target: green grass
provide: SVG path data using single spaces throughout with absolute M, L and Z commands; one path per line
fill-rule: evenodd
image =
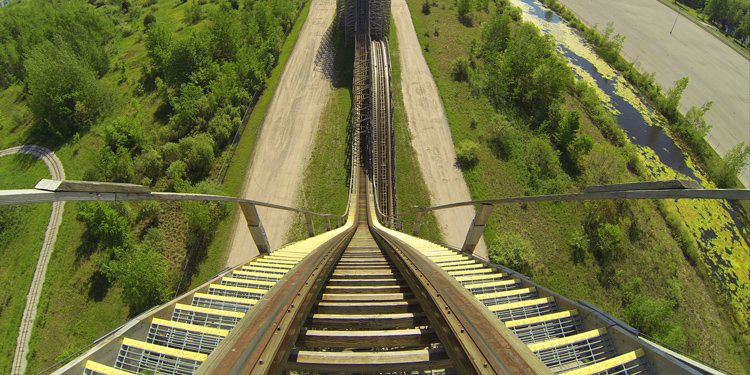
M 423 178 L 412 144 L 403 98 L 401 82 L 400 50 L 395 26 L 391 20 L 389 40 L 392 74 L 393 114 L 393 123 L 395 143 L 396 175 L 397 208 L 403 227 L 402 232 L 412 233 L 414 221 L 413 206 L 430 206 L 429 192 Z M 436 242 L 443 242 L 434 214 L 423 215 L 420 230 L 420 236 Z
M 627 307 L 635 303 L 628 297 L 633 295 L 666 301 L 674 306 L 666 311 L 664 320 L 671 324 L 669 332 L 660 334 L 657 341 L 666 342 L 703 360 L 736 373 L 744 373 L 747 355 L 739 344 L 739 336 L 729 317 L 729 307 L 716 303 L 716 295 L 685 258 L 653 202 L 642 201 L 618 206 L 617 214 L 624 220 L 632 220 L 634 224 L 623 225 L 632 229 L 634 235 L 626 239 L 626 251 L 620 260 L 603 265 L 588 254 L 581 259 L 575 258 L 569 245 L 571 234 L 581 230 L 585 212 L 583 203 L 514 204 L 496 207 L 484 235 L 492 249 L 495 237 L 511 232 L 517 233 L 532 243 L 534 251 L 530 256 L 531 274 L 535 281 L 574 300 L 584 299 L 620 318 L 626 318 Z M 489 132 L 497 114 L 485 98 L 472 96 L 467 83 L 453 81 L 450 75 L 452 62 L 459 57 L 467 57 L 472 41 L 480 38 L 481 25 L 489 17 L 485 13 L 475 12 L 474 28 L 459 24 L 456 12 L 447 0 L 439 1 L 427 17 L 421 13 L 422 0 L 407 0 L 421 45 L 430 45 L 424 54 L 443 100 L 455 145 L 467 139 L 480 144 L 478 165 L 463 172 L 474 199 L 523 195 L 526 189 L 516 160 L 499 159 L 488 145 Z M 595 140 L 594 150 L 584 159 L 585 173 L 568 182 L 568 190 L 575 191 L 592 181 L 607 180 L 613 183 L 637 179 L 627 168 L 622 150 L 607 143 L 588 117 L 583 115 L 580 130 Z M 518 126 L 527 138 L 540 136 L 528 130 L 513 108 L 504 108 L 499 111 Z M 569 108 L 582 108 L 574 97 L 565 94 L 565 105 Z
M 51 211 L 51 204 L 34 204 L 32 205 L 0 206 L 0 258 L 4 260 L 0 265 L 0 358 L 8 359 L 0 362 L 0 373 L 9 373 L 14 351 L 16 346 L 17 335 L 27 295 Z M 49 174 L 44 163 L 29 155 L 0 157 L 0 189 L 9 189 L 32 188 L 40 178 L 48 178 Z

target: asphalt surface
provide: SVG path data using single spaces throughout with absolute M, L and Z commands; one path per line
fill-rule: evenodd
M 683 113 L 693 106 L 699 106 L 709 101 L 715 103 L 705 117 L 713 127 L 707 140 L 722 156 L 741 141 L 750 144 L 750 61 L 697 25 L 656 0 L 560 0 L 589 25 L 599 25 L 600 31 L 610 22 L 614 22 L 616 32 L 626 37 L 622 52 L 628 60 L 640 63 L 642 71 L 656 72 L 656 80 L 666 89 L 671 88 L 675 81 L 683 77 L 689 77 L 689 83 L 680 104 Z M 750 169 L 746 168 L 740 177 L 746 186 L 750 186 Z

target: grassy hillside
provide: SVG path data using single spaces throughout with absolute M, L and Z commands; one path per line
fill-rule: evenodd
M 492 259 L 528 273 L 538 282 L 573 299 L 584 299 L 627 321 L 658 341 L 690 353 L 707 362 L 736 373 L 744 373 L 748 356 L 730 316 L 731 309 L 719 299 L 688 260 L 652 201 L 617 201 L 604 203 L 553 203 L 503 206 L 496 209 L 485 232 Z M 583 98 L 572 83 L 566 83 L 553 102 L 533 98 L 544 86 L 527 75 L 525 80 L 509 82 L 508 71 L 492 71 L 517 56 L 506 55 L 505 61 L 482 55 L 482 31 L 488 29 L 494 5 L 479 1 L 470 3 L 477 7 L 468 17 L 460 17 L 451 1 L 431 1 L 428 14 L 422 13 L 424 1 L 409 0 L 408 4 L 427 61 L 440 91 L 460 158 L 465 144 L 475 145 L 463 164 L 464 175 L 475 199 L 553 192 L 577 191 L 586 185 L 638 181 L 640 164 L 625 142 L 611 140 L 622 137 L 601 125 L 603 119 L 589 117 L 591 103 Z M 577 113 L 579 129 L 573 133 L 575 139 L 590 138 L 590 150 L 576 154 L 551 133 L 559 131 L 571 112 Z M 513 16 L 507 32 L 530 38 L 523 53 L 543 48 Z M 560 122 L 544 122 L 552 115 L 540 105 L 559 104 Z M 513 84 L 528 85 L 524 92 L 530 96 L 512 96 L 513 91 L 492 91 L 497 88 L 513 88 Z M 558 63 L 551 61 L 546 69 L 547 74 L 555 74 Z M 499 84 L 486 86 L 494 78 Z M 531 106 L 529 100 L 542 100 Z M 507 46 L 508 51 L 520 52 Z

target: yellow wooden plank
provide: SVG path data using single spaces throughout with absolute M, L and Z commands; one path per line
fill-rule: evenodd
M 183 350 L 162 346 L 128 338 L 123 338 L 123 345 L 137 348 L 156 353 L 202 362 L 207 358 L 206 354 Z
M 591 365 L 562 373 L 564 375 L 591 375 L 603 372 L 605 371 L 638 359 L 644 355 L 643 349 L 637 349 L 637 350 Z
M 493 312 L 502 311 L 517 308 L 539 305 L 550 302 L 554 301 L 554 297 L 544 297 L 546 298 L 541 298 L 530 300 L 521 301 L 503 304 L 494 305 L 488 306 L 488 309 Z
M 476 264 L 476 261 L 467 259 L 462 259 L 464 260 L 443 260 L 433 261 L 442 267 L 446 267 L 455 266 L 461 265 Z
M 256 272 L 247 271 L 239 270 L 235 270 L 234 272 L 233 270 L 233 275 L 241 275 L 249 277 L 256 277 L 269 278 L 277 280 L 281 279 L 284 275 L 280 274 L 272 274 Z
M 110 375 L 132 375 L 131 373 L 124 371 L 108 366 L 89 360 L 87 360 L 85 367 L 86 369 L 94 371 L 99 374 Z
M 280 274 L 284 274 L 289 271 L 287 270 L 289 269 L 281 268 L 276 268 L 264 267 L 257 265 L 248 265 L 250 266 L 245 266 L 241 267 L 241 270 L 251 272 L 263 272 Z
M 511 328 L 522 326 L 535 324 L 549 321 L 571 317 L 577 315 L 577 310 L 569 310 L 567 311 L 560 312 L 534 317 L 514 320 L 505 322 L 506 327 Z
M 250 285 L 274 286 L 276 282 L 274 281 L 251 280 L 247 279 L 230 277 L 223 277 L 222 280 L 227 282 L 243 284 Z
M 471 264 L 460 265 L 452 266 L 445 266 L 441 265 L 442 269 L 446 271 L 468 270 L 475 269 L 483 268 L 486 266 L 485 265 L 478 263 L 473 263 Z
M 517 279 L 509 279 L 505 280 L 497 280 L 488 282 L 471 284 L 464 286 L 468 289 L 474 289 L 494 287 L 512 285 L 517 283 L 520 281 Z
M 231 291 L 243 292 L 261 294 L 265 294 L 267 291 L 263 289 L 250 288 L 230 286 L 218 284 L 210 284 L 210 288 L 215 289 L 219 289 Z
M 499 273 L 479 274 L 460 276 L 455 276 L 455 279 L 460 282 L 471 281 L 477 281 L 491 279 L 501 278 L 505 276 L 503 273 Z M 469 285 L 465 286 L 469 288 Z
M 151 323 L 163 326 L 181 329 L 196 332 L 208 334 L 225 337 L 229 332 L 228 330 L 185 323 L 162 319 L 157 318 L 153 318 Z
M 226 302 L 233 302 L 247 304 L 255 304 L 259 301 L 257 299 L 243 298 L 239 297 L 225 296 L 211 294 L 205 293 L 195 293 L 194 296 L 206 299 L 220 300 Z
M 498 298 L 529 293 L 532 293 L 536 291 L 536 287 L 530 287 L 528 288 L 522 288 L 496 292 L 477 294 L 474 295 L 477 299 L 482 300 L 494 298 Z
M 494 270 L 490 268 L 477 268 L 479 269 L 457 270 L 451 271 L 447 271 L 449 275 L 456 276 L 461 276 L 473 274 L 485 274 L 494 272 Z
M 550 349 L 590 339 L 601 336 L 607 333 L 605 327 L 593 330 L 587 331 L 579 334 L 551 340 L 531 344 L 527 345 L 532 352 L 536 352 L 547 349 Z
M 194 312 L 203 313 L 212 315 L 216 315 L 241 318 L 244 317 L 245 313 L 232 311 L 228 311 L 219 309 L 208 308 L 196 306 L 181 304 L 175 304 L 175 310 L 193 311 Z M 227 298 L 234 298 L 232 297 L 224 297 Z

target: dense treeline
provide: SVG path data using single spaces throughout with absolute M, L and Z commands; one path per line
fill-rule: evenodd
M 746 45 L 750 44 L 750 0 L 677 0 L 680 2 L 700 11 L 712 22 L 719 27 L 724 32 L 735 37 Z

